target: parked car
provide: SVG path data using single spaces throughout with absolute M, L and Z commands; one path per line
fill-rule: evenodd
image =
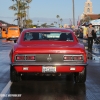
M 2 34 L 0 32 L 0 40 L 2 38 Z
M 2 38 L 6 38 L 7 36 L 7 27 L 2 27 L 1 34 Z
M 20 36 L 17 41 L 14 45 L 10 53 L 11 64 L 10 65 L 10 80 L 13 82 L 18 82 L 22 75 L 24 75 L 25 73 L 29 74 L 28 73 L 49 75 L 54 75 L 72 73 L 74 77 L 75 82 L 78 83 L 84 83 L 86 80 L 86 73 L 87 59 L 87 55 L 83 44 L 80 44 L 72 30 L 59 28 L 37 28 L 33 29 L 29 29 L 23 30 Z
M 17 39 L 20 35 L 20 28 L 17 26 L 12 26 L 8 27 L 6 34 L 6 39 L 8 40 L 12 40 Z
M 99 30 L 97 31 L 96 32 L 96 37 L 95 42 L 96 44 L 100 44 L 100 30 Z
M 100 37 L 100 31 L 99 29 L 96 33 L 97 38 Z

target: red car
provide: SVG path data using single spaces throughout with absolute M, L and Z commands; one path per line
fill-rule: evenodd
M 11 62 L 10 71 L 10 78 L 12 82 L 16 82 L 19 81 L 20 77 L 26 73 L 43 74 L 47 75 L 50 74 L 50 75 L 53 74 L 53 75 L 58 74 L 56 75 L 60 74 L 60 75 L 64 73 L 66 74 L 69 73 L 73 73 L 75 82 L 78 83 L 84 83 L 86 80 L 86 73 L 87 59 L 87 55 L 83 44 L 80 44 L 78 40 L 72 30 L 68 29 L 54 28 L 38 28 L 34 29 L 27 29 L 23 31 L 18 39 L 10 53 Z

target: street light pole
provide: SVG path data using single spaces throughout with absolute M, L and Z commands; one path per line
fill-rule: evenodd
M 73 24 L 75 27 L 75 13 L 74 4 L 74 0 L 72 0 L 73 8 Z
M 20 20 L 18 15 L 17 14 L 18 22 L 18 26 L 20 26 Z M 17 0 L 18 12 L 19 14 L 19 1 L 21 0 Z

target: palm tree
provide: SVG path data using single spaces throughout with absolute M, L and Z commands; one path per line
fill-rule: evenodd
M 61 17 L 60 22 L 61 20 L 61 26 L 62 24 L 63 19 Z
M 51 23 L 52 27 L 54 24 L 55 23 Z
M 15 1 L 17 2 L 8 8 L 17 12 L 13 15 L 17 15 L 18 25 L 21 26 L 21 22 L 22 18 L 26 16 L 25 12 L 26 13 L 24 10 L 25 9 L 29 8 L 25 5 L 27 4 L 21 1 L 17 1 L 17 0 Z
M 55 17 L 60 18 L 60 16 L 58 15 Z
M 17 13 L 16 15 L 17 15 L 18 25 L 20 26 L 20 16 L 19 16 L 20 10 L 19 10 L 19 4 L 20 4 L 20 1 L 16 1 L 16 4 L 13 4 L 12 6 L 9 7 L 9 9 L 16 11 Z M 12 1 L 15 1 L 15 0 L 12 0 Z M 17 15 L 18 14 L 18 15 Z
M 26 22 L 22 20 L 25 20 L 26 16 L 27 16 L 26 9 L 29 9 L 29 6 L 26 4 L 28 3 L 32 1 L 33 0 L 11 0 L 17 2 L 8 8 L 17 12 L 13 15 L 16 15 L 17 17 L 19 27 L 20 26 L 24 25 L 23 21 L 24 22 Z
M 38 22 L 37 25 L 39 25 L 39 20 L 36 22 Z
M 59 20 L 60 16 L 58 14 L 56 17 L 58 20 L 58 26 L 59 24 Z
M 55 24 L 58 24 L 56 23 L 58 22 L 54 21 Z
M 89 23 L 91 19 L 90 16 L 89 16 L 85 14 L 84 17 L 84 22 Z
M 27 3 L 29 7 L 29 4 L 33 1 L 31 0 L 25 0 Z M 27 18 L 29 18 L 29 9 L 27 9 Z
M 43 23 L 45 24 L 41 24 L 42 27 L 47 27 L 47 23 Z
M 32 20 L 30 19 L 26 19 L 25 21 L 27 29 L 28 28 L 32 25 Z

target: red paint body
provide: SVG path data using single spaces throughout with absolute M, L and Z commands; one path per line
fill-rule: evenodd
M 70 67 L 72 66 L 56 66 L 56 72 L 59 73 L 73 72 L 80 72 L 85 68 L 82 66 L 76 66 L 78 67 L 73 66 L 77 69 L 75 70 L 70 70 Z M 23 66 L 15 66 L 15 70 L 18 72 L 29 72 L 42 73 L 42 66 L 26 66 L 29 67 L 29 70 L 25 71 L 27 70 L 23 70 Z
M 85 50 L 84 45 L 79 43 L 76 37 L 73 32 L 74 31 L 69 30 L 69 29 L 47 28 L 37 28 L 35 29 L 28 29 L 23 31 L 20 36 L 16 43 L 11 51 L 10 55 L 11 59 L 11 63 L 14 63 L 15 61 L 15 55 L 20 54 L 82 54 L 84 57 L 84 63 L 87 63 L 87 56 Z M 73 36 L 74 42 L 58 41 L 52 41 L 42 40 L 36 41 L 38 40 L 34 41 L 23 41 L 24 34 L 27 32 L 71 32 L 72 36 Z M 29 69 L 30 70 L 22 70 L 23 66 L 26 66 L 24 65 L 13 65 L 13 66 L 17 72 L 22 72 L 20 73 L 26 72 L 30 72 L 37 73 L 35 72 L 42 73 L 42 66 L 44 65 L 37 65 L 39 66 L 32 65 L 28 65 Z M 65 65 L 67 66 L 60 65 L 62 66 L 56 66 L 56 72 L 58 73 L 75 72 L 81 72 L 84 68 L 86 66 L 79 66 L 77 65 L 73 66 L 77 69 L 73 70 L 70 70 L 70 67 L 74 67 L 72 66 Z

